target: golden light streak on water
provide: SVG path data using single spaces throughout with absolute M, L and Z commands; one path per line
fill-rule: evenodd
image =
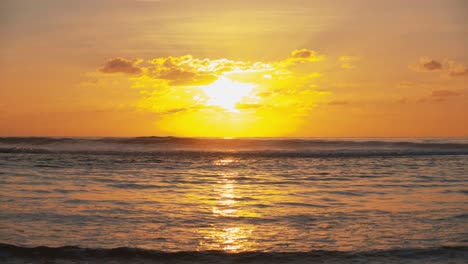
M 250 213 L 248 212 L 242 212 L 240 216 L 240 211 L 236 208 L 240 206 L 239 201 L 242 197 L 236 188 L 238 184 L 235 179 L 236 173 L 222 173 L 216 187 L 217 199 L 217 203 L 212 209 L 212 214 L 220 221 L 213 225 L 209 230 L 199 230 L 203 235 L 204 241 L 200 241 L 201 248 L 208 248 L 212 250 L 221 250 L 231 252 L 235 252 L 248 251 L 253 249 L 255 243 L 251 240 L 254 229 L 253 225 L 236 225 L 231 223 L 227 224 L 222 220 L 226 218 L 236 218 Z M 234 159 L 227 158 L 225 159 L 221 159 L 214 162 L 216 165 L 221 166 L 233 163 Z

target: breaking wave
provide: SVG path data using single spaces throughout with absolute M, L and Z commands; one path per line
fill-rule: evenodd
M 233 253 L 222 251 L 201 251 L 179 252 L 168 252 L 135 248 L 122 247 L 118 248 L 106 249 L 83 248 L 72 246 L 65 246 L 56 248 L 43 246 L 37 247 L 23 247 L 7 244 L 0 244 L 1 259 L 60 259 L 94 261 L 98 263 L 117 261 L 156 260 L 171 263 L 185 263 L 189 261 L 193 263 L 265 263 L 291 263 L 305 263 L 325 261 L 336 261 L 332 263 L 348 263 L 356 261 L 372 262 L 377 261 L 385 261 L 385 263 L 409 263 L 416 263 L 430 261 L 430 263 L 443 263 L 449 261 L 452 263 L 463 263 L 468 255 L 468 247 L 443 247 L 416 249 L 408 248 L 385 250 L 359 251 L 332 251 L 318 250 L 306 252 L 245 252 Z

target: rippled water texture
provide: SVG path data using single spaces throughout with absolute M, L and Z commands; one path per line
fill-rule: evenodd
M 90 248 L 136 247 L 168 252 L 218 250 L 230 252 L 254 251 L 275 252 L 304 252 L 316 250 L 339 251 L 360 251 L 468 246 L 468 147 L 466 140 L 438 141 L 372 141 L 262 140 L 235 141 L 203 140 L 153 139 L 60 139 L 2 138 L 0 142 L 0 242 L 23 246 L 58 246 L 73 245 Z

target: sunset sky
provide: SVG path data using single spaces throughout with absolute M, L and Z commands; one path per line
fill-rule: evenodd
M 0 136 L 187 136 L 232 137 L 282 136 L 287 137 L 411 137 L 468 136 L 468 0 L 395 0 L 391 1 L 359 0 L 314 0 L 268 1 L 238 0 L 234 1 L 208 0 L 3 0 L 0 6 Z

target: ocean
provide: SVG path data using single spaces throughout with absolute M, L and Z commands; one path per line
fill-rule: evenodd
M 156 137 L 124 138 L 104 138 L 0 137 L 0 263 L 351 263 L 468 263 L 468 138 L 445 139 L 369 138 L 330 139 L 268 138 L 235 139 Z

